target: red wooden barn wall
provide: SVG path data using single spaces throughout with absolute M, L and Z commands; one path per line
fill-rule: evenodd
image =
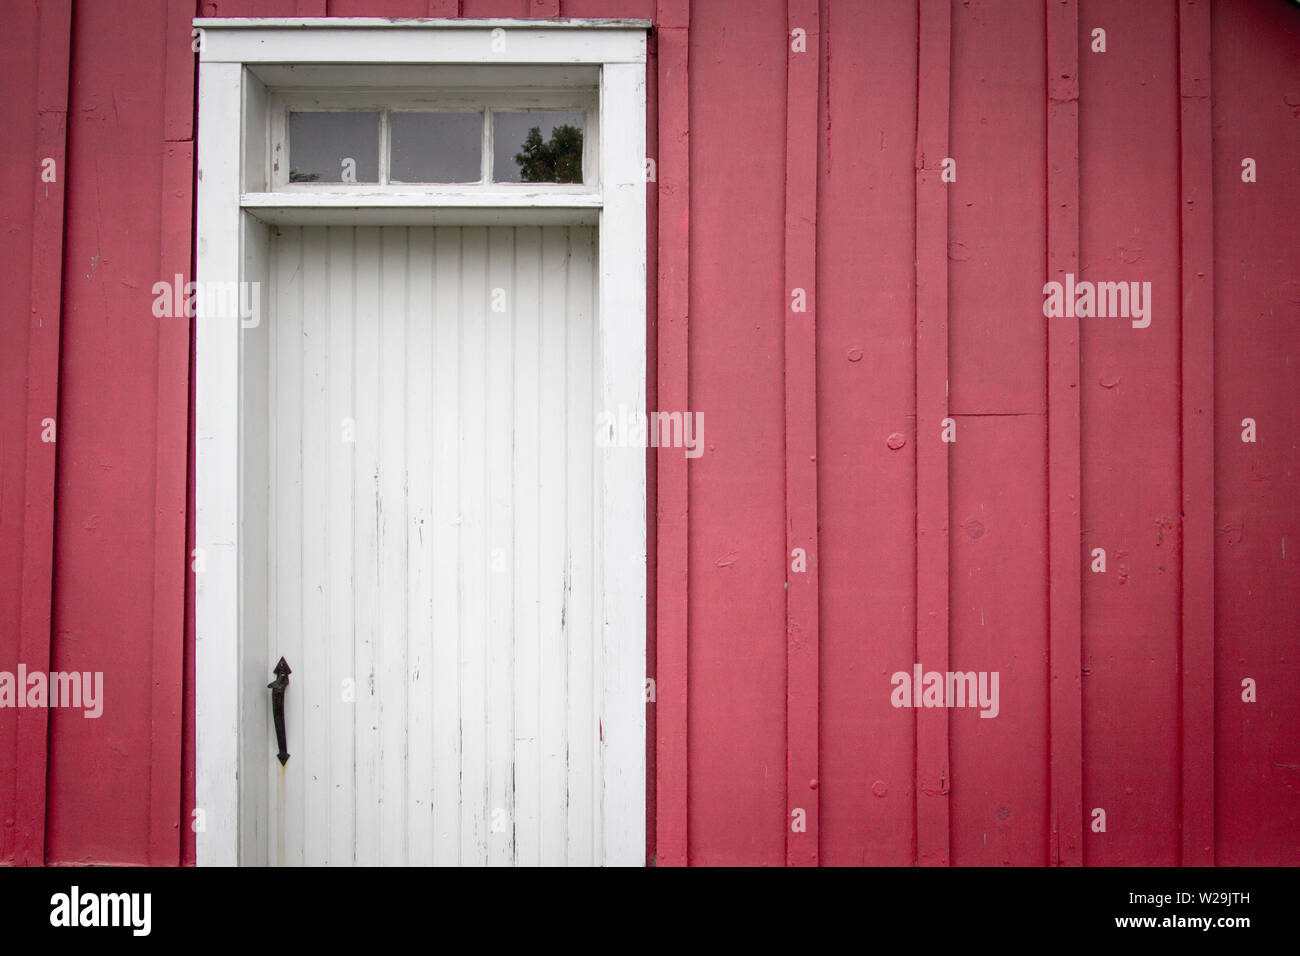
M 650 390 L 653 407 L 705 413 L 707 454 L 651 460 L 650 665 L 659 685 L 650 714 L 649 857 L 665 864 L 1300 864 L 1300 601 L 1300 403 L 1290 360 L 1300 368 L 1300 9 L 1286 0 L 552 0 L 160 0 L 143 3 L 3 0 L 0 207 L 7 237 L 0 364 L 0 669 L 103 670 L 105 715 L 0 709 L 0 861 L 20 863 L 192 863 L 193 748 L 189 329 L 151 316 L 152 283 L 190 270 L 194 128 L 190 16 L 629 16 L 654 18 L 649 144 L 660 165 L 651 191 Z M 919 660 L 927 669 L 999 671 L 1001 714 L 891 707 L 889 676 Z M 1043 319 L 1042 283 L 1070 272 L 1083 279 L 1152 282 L 1151 327 L 1104 319 Z M 808 571 L 789 572 L 792 548 L 808 552 Z M 1256 420 L 1258 442 L 1241 441 L 1242 418 Z M 1257 161 L 1258 182 L 1241 181 L 1243 158 Z M 1106 549 L 1107 572 L 1091 572 L 1093 548 Z M 942 419 L 955 420 L 957 442 L 940 442 Z M 57 442 L 41 441 L 44 418 L 57 419 Z M 1242 701 L 1242 679 L 1257 681 L 1258 702 Z M 43 158 L 55 159 L 56 182 L 41 181 Z M 1106 52 L 1092 52 L 1094 28 L 1106 30 Z M 942 180 L 944 158 L 956 159 L 956 182 Z

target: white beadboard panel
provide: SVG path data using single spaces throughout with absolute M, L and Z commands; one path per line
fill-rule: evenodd
M 407 723 L 409 740 L 429 742 L 425 751 L 433 752 L 433 623 L 433 505 L 434 499 L 432 433 L 433 405 L 432 374 L 434 309 L 433 294 L 434 264 L 434 232 L 430 229 L 411 230 L 408 239 L 408 263 L 406 419 L 408 533 L 407 540 L 408 589 L 407 594 Z M 406 803 L 407 863 L 424 867 L 433 864 L 434 839 L 432 803 L 434 786 L 434 760 L 420 758 L 420 750 L 408 751 L 408 781 Z
M 513 371 L 514 417 L 517 433 L 526 440 L 516 440 L 512 464 L 512 479 L 520 506 L 513 511 L 513 568 L 515 579 L 513 615 L 515 711 L 513 725 L 514 783 L 512 801 L 516 863 L 525 866 L 540 865 L 541 789 L 540 687 L 541 655 L 538 621 L 540 585 L 539 568 L 539 443 L 536 438 L 541 434 L 538 361 L 515 361 Z M 515 228 L 514 337 L 515 356 L 539 356 L 542 234 L 539 227 Z
M 270 250 L 271 309 L 265 333 L 265 471 L 248 471 L 245 481 L 265 481 L 265 661 L 285 656 L 292 670 L 286 701 L 289 763 L 279 767 L 269 706 L 264 711 L 265 766 L 242 797 L 267 834 L 263 863 L 289 865 L 588 865 L 603 862 L 601 709 L 606 685 L 602 646 L 600 457 L 593 436 L 601 384 L 596 316 L 597 230 L 589 226 L 403 227 L 279 226 Z
M 592 725 L 585 715 L 601 712 L 597 685 L 601 665 L 594 604 L 597 591 L 592 549 L 572 547 L 571 541 L 598 540 L 595 519 L 596 494 L 593 415 L 581 420 L 573 415 L 566 418 L 566 571 L 564 620 L 568 641 L 569 688 L 566 702 L 569 763 L 568 787 L 569 865 L 598 865 L 601 861 L 598 815 L 600 770 L 597 764 L 601 722 Z M 592 229 L 570 229 L 569 306 L 565 315 L 566 406 L 595 408 L 596 379 L 589 373 L 593 365 L 592 337 L 582 332 L 594 325 L 594 242 Z

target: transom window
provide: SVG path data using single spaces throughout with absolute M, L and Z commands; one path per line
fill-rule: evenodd
M 583 90 L 516 92 L 499 90 L 409 91 L 341 91 L 281 92 L 273 94 L 270 112 L 270 180 L 275 191 L 363 186 L 400 189 L 423 185 L 489 187 L 524 185 L 569 191 L 596 188 L 596 92 Z

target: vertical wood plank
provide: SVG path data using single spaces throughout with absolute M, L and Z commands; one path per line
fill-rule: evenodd
M 1180 199 L 1182 452 L 1181 487 L 1183 522 L 1181 547 L 1182 565 L 1181 705 L 1182 765 L 1181 790 L 1182 866 L 1207 866 L 1215 864 L 1214 774 L 1214 432 L 1214 284 L 1211 65 L 1211 0 L 1181 0 L 1178 9 L 1180 105 Z
M 190 567 L 186 550 L 188 455 L 188 418 L 190 327 L 187 316 L 158 319 L 158 352 L 154 537 L 155 547 L 153 625 L 151 666 L 150 865 L 178 865 L 180 856 L 181 818 L 183 675 L 186 571 Z M 193 143 L 166 143 L 163 152 L 163 197 L 160 221 L 163 234 L 160 274 L 184 285 L 192 274 L 190 234 L 194 164 Z
M 656 454 L 656 641 L 655 690 L 656 726 L 655 825 L 656 829 L 655 866 L 685 866 L 688 862 L 688 618 L 687 611 L 689 503 L 687 458 L 671 452 Z M 689 411 L 690 145 L 689 104 L 689 62 L 690 0 L 658 0 L 656 14 L 658 129 L 657 179 L 658 183 L 657 367 L 656 372 L 659 409 Z
M 239 864 L 264 866 L 269 864 L 269 785 L 274 781 L 269 771 L 276 750 L 274 734 L 269 731 L 270 694 L 264 692 L 274 663 L 270 634 L 275 583 L 272 512 L 274 454 L 272 440 L 276 412 L 271 390 L 274 377 L 273 308 L 279 243 L 270 227 L 245 221 L 241 249 L 246 281 L 258 283 L 259 322 L 245 329 L 230 319 L 220 320 L 237 332 L 239 357 L 238 427 L 239 494 L 238 514 L 241 542 L 237 604 L 242 645 L 239 649 L 239 683 L 234 690 L 251 689 L 249 693 L 238 693 L 240 740 L 238 751 L 239 807 Z M 203 585 L 208 579 L 206 570 L 195 576 L 196 584 Z
M 433 303 L 435 230 L 426 228 L 411 228 L 409 235 L 409 255 L 406 360 L 406 431 L 404 440 L 408 455 L 406 487 L 408 505 L 407 556 L 409 575 L 406 639 L 408 646 L 407 730 L 409 762 L 409 786 L 405 801 L 408 824 L 406 830 L 408 864 L 428 867 L 434 862 L 434 819 L 432 803 L 435 777 L 433 734 L 433 638 L 434 498 L 441 491 L 432 483 L 434 398 L 432 369 L 434 324 Z
M 303 381 L 303 228 L 283 226 L 276 241 L 273 298 L 275 311 L 271 327 L 271 452 L 272 456 L 269 549 L 273 585 L 271 589 L 268 660 L 273 664 L 282 655 L 295 670 L 302 667 L 303 651 L 302 439 Z M 278 759 L 269 759 L 263 771 L 268 775 L 268 791 L 273 807 L 270 823 L 270 862 L 277 866 L 303 864 L 305 759 L 280 764 Z M 284 698 L 288 752 L 292 755 L 303 738 L 305 712 L 301 680 Z M 267 705 L 268 731 L 271 712 Z
M 461 0 L 429 0 L 428 5 L 428 16 L 431 18 L 455 18 L 460 16 L 460 12 Z
M 354 254 L 355 231 L 352 227 L 333 227 L 328 230 L 329 271 L 328 276 L 329 406 L 328 431 L 329 520 L 326 529 L 329 570 L 328 638 L 329 642 L 328 719 L 330 738 L 328 779 L 330 784 L 328 803 L 329 848 L 328 857 L 331 865 L 352 865 L 355 852 L 355 826 L 354 822 L 356 715 L 363 684 L 357 678 L 355 666 L 354 553 L 356 502 L 354 498 L 356 431 L 354 392 L 355 325 L 353 312 Z M 344 681 L 350 681 L 351 699 L 344 698 Z
M 1082 639 L 1080 350 L 1078 318 L 1056 317 L 1048 320 L 1048 474 L 1050 738 L 1049 848 L 1052 865 L 1082 865 Z M 1078 0 L 1046 0 L 1047 137 L 1047 279 L 1064 283 L 1066 273 L 1079 274 L 1079 147 Z
M 463 229 L 461 379 L 461 595 L 461 722 L 463 738 L 461 785 L 461 865 L 486 865 L 490 813 L 487 758 L 487 709 L 486 686 L 488 614 L 486 583 L 490 572 L 486 520 L 486 461 L 487 351 L 486 326 L 488 321 L 487 256 L 487 230 L 482 227 L 467 227 Z
M 916 158 L 916 325 L 917 611 L 916 658 L 925 671 L 947 672 L 949 651 L 949 477 L 948 445 L 941 440 L 941 423 L 948 415 L 948 236 L 947 187 L 941 180 L 941 162 L 948 155 L 951 55 L 951 11 L 947 0 L 921 0 L 919 11 L 918 118 Z M 945 866 L 949 864 L 949 798 L 948 715 L 947 708 L 916 708 L 916 817 L 918 864 Z
M 560 0 L 529 0 L 529 5 L 528 16 L 531 18 L 555 18 L 560 16 Z
M 599 569 L 593 561 L 599 518 L 593 503 L 601 501 L 593 432 L 595 380 L 593 373 L 594 303 L 594 234 L 589 227 L 568 228 L 568 299 L 563 320 L 566 326 L 564 394 L 560 396 L 562 418 L 554 422 L 552 435 L 566 446 L 563 510 L 567 515 L 562 616 L 568 644 L 567 723 L 569 792 L 568 799 L 569 865 L 601 866 L 600 801 L 601 685 L 602 649 L 597 625 L 600 603 Z
M 54 530 L 56 443 L 42 441 L 43 419 L 57 419 L 64 218 L 71 11 L 71 0 L 56 0 L 39 7 L 36 151 L 29 168 L 32 176 L 39 177 L 44 158 L 54 158 L 58 178 L 52 183 L 36 183 L 32 215 L 31 306 L 27 349 L 26 450 L 23 498 L 27 508 L 23 522 L 21 598 L 19 617 L 19 661 L 31 671 L 48 672 L 50 660 Z M 49 710 L 18 709 L 15 783 L 14 860 L 22 865 L 42 865 L 45 861 L 46 784 Z
M 512 562 L 515 580 L 513 636 L 515 666 L 514 805 L 511 817 L 515 825 L 516 861 L 521 866 L 536 866 L 541 864 L 541 679 L 539 530 L 542 518 L 539 497 L 539 444 L 551 439 L 540 416 L 539 389 L 539 332 L 541 319 L 542 233 L 541 227 L 521 227 L 516 230 L 515 257 L 514 415 L 516 438 L 513 466 L 514 518 Z
M 379 642 L 380 790 L 381 860 L 384 866 L 406 864 L 407 636 L 407 501 L 406 396 L 407 282 L 409 274 L 407 258 L 407 228 L 386 226 L 381 232 L 380 311 L 378 329 L 380 356 L 380 469 L 378 477 L 379 508 L 380 618 Z
M 328 462 L 330 445 L 338 436 L 329 419 L 329 325 L 327 231 L 326 227 L 303 228 L 301 269 L 303 296 L 299 348 L 302 358 L 301 422 L 302 466 L 298 501 L 293 503 L 301 516 L 301 650 L 286 659 L 295 673 L 291 679 L 294 717 L 301 716 L 297 726 L 290 724 L 289 753 L 298 755 L 305 813 L 299 822 L 305 865 L 324 866 L 329 860 L 328 823 L 330 779 L 325 770 L 329 764 L 329 716 L 330 706 L 329 667 L 331 651 L 327 612 L 329 577 L 328 527 L 334 516 L 329 510 Z
M 195 540 L 206 556 L 206 571 L 195 578 L 195 708 L 204 717 L 196 723 L 196 806 L 204 810 L 206 829 L 196 834 L 196 856 L 201 865 L 235 865 L 238 861 L 239 815 L 239 784 L 231 769 L 240 766 L 240 674 L 237 635 L 240 631 L 238 582 L 240 451 L 238 430 L 229 426 L 238 419 L 240 407 L 240 324 L 205 312 L 201 306 L 196 322 Z M 239 123 L 243 71 L 238 64 L 205 63 L 199 96 L 199 111 L 211 120 L 200 130 L 198 196 L 202 214 L 197 241 L 196 278 L 200 281 L 230 281 L 241 272 L 241 214 L 238 207 L 239 142 L 225 134 Z
M 792 37 L 796 28 L 805 31 L 806 48 L 796 53 L 793 42 L 787 42 L 785 238 L 785 413 L 786 601 L 787 674 L 786 865 L 817 865 L 819 858 L 818 792 L 819 674 L 816 423 L 816 273 L 820 27 L 818 0 L 787 0 L 787 34 Z M 791 562 L 796 548 L 806 556 L 806 571 L 793 572 Z M 795 289 L 802 290 L 804 311 L 795 311 Z M 803 815 L 803 828 L 795 830 L 797 814 Z
M 434 309 L 433 400 L 432 485 L 438 492 L 434 503 L 433 620 L 434 655 L 433 660 L 433 732 L 435 864 L 455 865 L 461 862 L 460 826 L 463 814 L 460 788 L 462 751 L 460 658 L 464 636 L 460 627 L 461 592 L 459 583 L 461 503 L 460 479 L 461 229 L 443 228 L 436 231 Z
M 192 142 L 194 133 L 194 97 L 196 70 L 196 58 L 192 43 L 192 20 L 196 14 L 196 0 L 167 0 L 165 23 L 166 38 L 165 61 L 167 81 L 164 87 L 163 117 L 165 142 Z
M 597 526 L 601 560 L 597 591 L 603 596 L 599 612 L 600 710 L 601 828 L 598 850 L 603 865 L 642 866 L 645 861 L 645 723 L 646 479 L 645 449 L 600 448 L 599 453 L 601 480 Z M 601 178 L 604 200 L 599 238 L 599 329 L 600 406 L 614 413 L 623 406 L 644 414 L 646 399 L 646 252 L 644 159 L 645 155 L 645 63 L 606 63 L 601 70 Z
M 568 693 L 568 633 L 563 600 L 567 578 L 564 481 L 566 464 L 565 441 L 553 431 L 554 423 L 563 421 L 565 388 L 566 314 L 569 308 L 567 228 L 546 226 L 543 230 L 542 267 L 542 309 L 538 360 L 540 393 L 538 403 L 541 426 L 539 508 L 541 515 L 539 563 L 541 669 L 540 673 L 541 747 L 542 772 L 541 789 L 541 849 L 543 865 L 565 865 L 568 860 L 568 756 L 570 744 L 567 734 L 566 702 Z
M 373 227 L 358 227 L 356 233 L 353 305 L 355 330 L 355 409 L 356 431 L 354 488 L 354 582 L 356 715 L 355 804 L 356 831 L 355 864 L 371 867 L 380 863 L 380 830 L 381 798 L 378 756 L 380 752 L 378 682 L 379 645 L 383 635 L 380 623 L 379 522 L 379 474 L 381 466 L 379 438 L 382 410 L 380 403 L 379 308 L 380 229 Z
M 151 664 L 151 716 L 149 860 L 152 865 L 177 865 L 180 861 L 181 834 L 182 734 L 186 556 L 190 325 L 183 315 L 159 321 L 156 402 L 153 628 Z M 181 287 L 191 274 L 191 239 L 194 177 L 193 104 L 195 61 L 190 42 L 190 20 L 195 9 L 192 0 L 169 0 L 165 21 L 167 82 L 165 90 L 162 190 L 159 221 L 162 234 L 159 274 L 167 280 L 181 274 Z
M 486 677 L 486 708 L 489 830 L 487 863 L 499 866 L 514 863 L 513 785 L 514 688 L 513 659 L 514 584 L 513 495 L 514 408 L 513 355 L 514 318 L 517 302 L 514 281 L 514 229 L 499 225 L 488 230 L 488 312 L 486 318 L 486 415 L 487 599 L 488 603 L 487 630 L 484 636 L 488 663 Z

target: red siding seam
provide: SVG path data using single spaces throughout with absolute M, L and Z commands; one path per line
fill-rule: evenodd
M 559 0 L 529 0 L 529 17 L 534 18 L 556 18 L 560 16 L 560 4 Z
M 1078 318 L 1059 317 L 1048 320 L 1047 417 L 1048 446 L 1049 732 L 1050 745 L 1049 848 L 1051 865 L 1082 865 L 1082 640 L 1080 330 Z M 1077 0 L 1045 0 L 1047 93 L 1047 278 L 1063 282 L 1066 273 L 1078 274 L 1080 239 L 1079 192 L 1079 48 Z
M 43 158 L 55 160 L 56 182 L 38 182 L 34 191 L 31 281 L 31 315 L 27 353 L 26 454 L 25 473 L 19 659 L 30 671 L 48 672 L 51 658 L 56 460 L 57 442 L 42 441 L 42 419 L 54 419 L 57 439 L 63 249 L 71 13 L 71 0 L 52 0 L 39 8 L 36 152 L 29 170 L 32 177 L 40 177 Z M 15 861 L 26 866 L 44 864 L 49 710 L 44 708 L 24 708 L 17 711 L 17 746 L 15 784 Z
M 431 18 L 455 18 L 460 16 L 460 0 L 429 0 L 428 7 L 428 16 Z
M 1178 10 L 1180 105 L 1179 142 L 1180 158 L 1181 380 L 1181 498 L 1182 502 L 1180 692 L 1181 756 L 1181 865 L 1208 866 L 1214 864 L 1214 453 L 1213 206 L 1210 47 L 1210 0 L 1181 0 Z
M 939 169 L 948 149 L 951 58 L 951 11 L 947 0 L 922 0 L 919 8 L 916 173 L 916 548 L 916 658 L 925 671 L 947 672 L 949 653 L 949 445 L 941 440 L 942 422 L 948 415 L 948 194 Z M 949 798 L 949 716 L 946 708 L 916 708 L 916 829 L 918 865 L 950 865 Z
M 818 865 L 818 667 L 819 655 L 818 606 L 816 378 L 816 271 L 820 26 L 817 0 L 787 0 L 787 56 L 785 242 L 784 265 L 786 295 L 784 348 L 785 444 L 787 701 L 786 865 Z M 792 571 L 791 564 L 796 547 L 806 554 L 806 571 Z M 802 288 L 805 311 L 795 311 L 793 292 Z M 802 53 L 794 51 L 794 30 L 804 30 Z M 803 810 L 805 830 L 794 831 L 794 814 Z
M 296 15 L 299 17 L 323 17 L 327 15 L 326 8 L 326 0 L 297 0 L 296 7 Z
M 182 807 L 182 705 L 186 570 L 186 505 L 190 329 L 187 317 L 158 318 L 158 375 L 156 393 L 156 450 L 154 532 L 154 599 L 151 673 L 150 846 L 150 865 L 178 865 L 180 850 L 179 817 Z M 161 211 L 162 246 L 160 273 L 168 283 L 177 275 L 182 286 L 191 274 L 190 211 L 192 207 L 193 144 L 169 143 L 164 145 Z
M 685 866 L 688 862 L 688 708 L 688 607 L 687 603 L 689 502 L 687 459 L 681 454 L 657 453 L 656 552 L 656 866 Z M 690 0 L 659 0 L 656 13 L 658 113 L 658 236 L 657 383 L 659 408 L 690 410 L 688 365 L 690 245 L 689 54 Z
M 183 315 L 158 321 L 155 441 L 153 629 L 151 663 L 151 736 L 149 826 L 149 860 L 151 865 L 179 865 L 181 855 L 182 771 L 182 721 L 184 666 L 188 452 L 188 416 L 190 331 L 188 318 Z M 160 208 L 160 274 L 162 281 L 184 283 L 192 273 L 191 250 L 194 169 L 193 132 L 195 59 L 189 40 L 194 7 L 192 0 L 170 0 L 165 30 L 167 90 L 164 106 L 164 135 Z

